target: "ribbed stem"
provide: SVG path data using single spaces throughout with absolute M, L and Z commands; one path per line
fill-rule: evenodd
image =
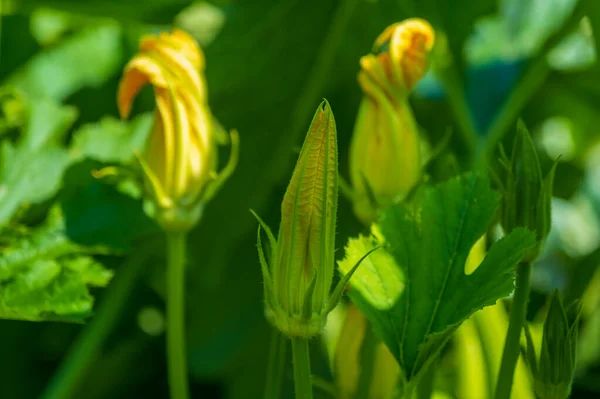
M 313 397 L 312 391 L 311 374 L 309 347 L 308 340 L 300 338 L 292 338 L 292 345 L 293 359 L 294 373 L 295 395 L 296 399 L 312 399 Z
M 278 330 L 273 328 L 272 332 L 267 369 L 267 373 L 265 383 L 265 399 L 280 399 L 281 397 L 282 378 L 285 367 L 285 362 L 287 351 L 287 347 L 288 343 L 286 338 Z
M 189 399 L 187 375 L 186 346 L 185 341 L 185 265 L 186 233 L 178 232 L 168 232 L 167 237 L 167 252 L 168 260 L 166 273 L 167 293 L 167 332 L 167 357 L 169 390 L 171 399 Z
M 525 262 L 517 266 L 516 285 L 506 338 L 504 348 L 503 355 L 494 397 L 496 399 L 509 399 L 513 382 L 515 368 L 517 363 L 520 352 L 520 340 L 521 330 L 526 320 L 527 306 L 530 288 L 531 263 Z

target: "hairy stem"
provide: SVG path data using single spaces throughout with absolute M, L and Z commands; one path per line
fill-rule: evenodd
M 295 395 L 296 399 L 312 399 L 313 397 L 312 391 L 311 374 L 309 347 L 308 340 L 301 338 L 292 338 L 292 345 L 293 359 L 294 373 Z
M 272 329 L 271 343 L 270 345 L 266 379 L 265 382 L 265 399 L 278 399 L 281 397 L 282 379 L 285 366 L 285 362 L 287 351 L 287 339 L 276 329 Z

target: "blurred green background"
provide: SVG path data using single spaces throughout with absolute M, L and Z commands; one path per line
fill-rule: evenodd
M 341 173 L 347 177 L 347 152 L 361 93 L 356 81 L 360 57 L 368 53 L 375 38 L 387 25 L 415 15 L 429 20 L 437 31 L 439 47 L 432 70 L 418 86 L 411 101 L 424 136 L 432 146 L 451 130 L 450 148 L 464 170 L 472 166 L 498 141 L 509 143 L 515 121 L 520 116 L 530 128 L 547 167 L 559 155 L 553 212 L 553 230 L 544 254 L 534 269 L 530 319 L 535 318 L 548 293 L 559 287 L 569 299 L 583 298 L 584 305 L 578 370 L 572 398 L 600 397 L 600 104 L 600 39 L 600 2 L 593 0 L 330 0 L 264 0 L 195 2 L 184 0 L 2 0 L 1 9 L 0 68 L 0 142 L 18 143 L 16 156 L 0 150 L 0 225 L 36 226 L 55 203 L 61 207 L 68 238 L 74 242 L 110 248 L 95 258 L 116 273 L 109 287 L 95 290 L 95 331 L 107 332 L 107 339 L 71 364 L 81 370 L 72 398 L 167 398 L 164 340 L 162 235 L 142 210 L 139 194 L 126 185 L 93 178 L 90 172 L 108 164 L 133 164 L 128 148 L 142 145 L 154 101 L 149 89 L 136 102 L 133 122 L 119 122 L 116 105 L 116 88 L 123 66 L 136 51 L 140 36 L 178 26 L 193 34 L 206 52 L 210 108 L 223 126 L 240 130 L 241 162 L 226 186 L 207 207 L 201 222 L 190 235 L 187 302 L 189 360 L 193 398 L 259 398 L 262 394 L 270 332 L 263 315 L 261 278 L 255 246 L 256 224 L 248 209 L 255 209 L 270 226 L 278 226 L 279 205 L 311 116 L 323 96 L 330 101 L 338 127 Z M 87 326 L 78 324 L 0 320 L 0 399 L 38 398 Z M 362 230 L 346 198 L 340 197 L 337 248 Z M 323 346 L 314 341 L 313 372 L 326 379 L 330 378 Z M 452 396 L 452 369 L 440 373 L 440 386 Z M 431 166 L 430 174 L 442 176 L 443 162 Z

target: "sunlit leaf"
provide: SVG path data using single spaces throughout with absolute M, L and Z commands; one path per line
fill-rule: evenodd
M 434 187 L 427 187 L 422 190 L 413 204 L 401 204 L 393 206 L 384 212 L 379 224 L 387 250 L 404 272 L 404 290 L 390 309 L 382 309 L 377 301 L 373 301 L 372 295 L 363 295 L 365 283 L 352 278 L 351 298 L 365 314 L 398 361 L 409 383 L 431 362 L 456 328 L 474 312 L 486 306 L 493 305 L 497 299 L 509 295 L 513 288 L 513 269 L 534 242 L 533 234 L 523 229 L 518 229 L 492 246 L 482 264 L 470 275 L 465 274 L 464 265 L 471 248 L 484 233 L 495 214 L 498 204 L 498 194 L 491 190 L 487 178 L 472 174 L 467 174 Z M 374 267 L 384 269 L 375 263 Z
M 16 231 L 12 234 L 3 234 L 8 243 L 0 255 L 0 318 L 36 321 L 50 320 L 79 321 L 91 312 L 93 299 L 88 290 L 92 286 L 105 286 L 111 280 L 112 272 L 106 269 L 91 256 L 92 253 L 103 253 L 107 251 L 103 248 L 83 247 L 70 241 L 66 234 L 64 220 L 58 208 L 54 208 L 45 223 L 35 230 Z
M 403 272 L 389 252 L 382 248 L 369 255 L 361 264 L 351 279 L 353 288 L 360 292 L 361 296 L 377 309 L 385 310 L 393 307 L 404 289 L 404 279 Z M 345 250 L 345 258 L 339 262 L 339 269 L 344 274 L 348 273 L 364 254 L 382 244 L 381 238 L 360 236 L 356 239 L 351 237 Z

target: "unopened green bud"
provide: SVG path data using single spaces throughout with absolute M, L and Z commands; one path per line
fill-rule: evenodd
M 281 206 L 282 216 L 277 240 L 259 217 L 258 251 L 263 273 L 267 317 L 273 325 L 288 336 L 308 338 L 317 335 L 323 328 L 327 315 L 337 303 L 349 278 L 344 277 L 332 294 L 330 294 L 334 271 L 334 252 L 338 189 L 338 164 L 336 128 L 333 114 L 328 103 L 325 99 L 315 113 Z M 265 230 L 270 242 L 270 256 L 266 258 L 260 239 L 261 226 Z
M 398 197 L 403 197 L 419 180 L 421 173 L 420 140 L 417 126 L 408 101 L 409 93 L 426 72 L 429 60 L 429 53 L 434 43 L 434 31 L 426 21 L 419 19 L 410 19 L 389 26 L 377 39 L 372 53 L 362 57 L 360 61 L 361 69 L 358 75 L 358 80 L 364 95 L 358 113 L 350 148 L 350 177 L 353 188 L 354 212 L 364 224 L 370 224 L 375 218 L 377 210 L 390 204 Z
M 552 298 L 546 319 L 544 323 L 540 360 L 535 377 L 535 389 L 537 396 L 541 399 L 565 399 L 569 396 L 576 365 L 576 359 L 578 332 L 578 314 L 573 323 L 569 322 L 559 294 L 555 291 Z
M 538 256 L 544 241 L 550 231 L 551 223 L 551 209 L 552 191 L 555 165 L 545 177 L 543 176 L 535 145 L 524 123 L 520 120 L 517 125 L 517 130 L 510 161 L 503 153 L 503 160 L 507 173 L 502 204 L 502 226 L 507 233 L 518 227 L 524 227 L 536 233 L 538 244 L 529 257 L 530 262 Z

